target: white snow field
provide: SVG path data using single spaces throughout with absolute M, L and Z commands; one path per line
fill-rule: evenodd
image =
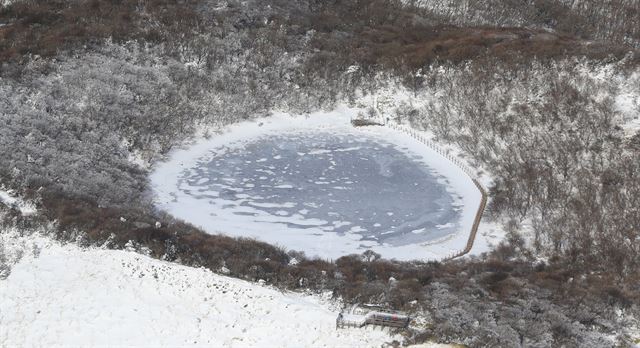
M 467 241 L 481 197 L 470 178 L 454 164 L 433 150 L 409 136 L 386 127 L 352 128 L 350 120 L 358 110 L 341 107 L 332 112 L 317 112 L 306 117 L 277 114 L 261 120 L 233 125 L 209 139 L 201 139 L 186 148 L 171 152 L 168 161 L 158 164 L 151 176 L 158 207 L 213 234 L 220 233 L 233 236 L 254 238 L 291 249 L 304 251 L 308 255 L 330 259 L 371 249 L 384 257 L 402 260 L 438 260 L 463 248 Z M 480 253 L 488 248 L 487 243 L 480 243 Z
M 14 265 L 8 278 L 0 281 L 0 347 L 103 346 L 127 346 L 146 347 L 169 346 L 248 347 L 379 347 L 385 343 L 400 339 L 379 328 L 349 329 L 336 330 L 335 324 L 338 308 L 323 297 L 282 292 L 260 285 L 218 275 L 204 269 L 191 268 L 153 259 L 134 252 L 99 249 L 94 248 L 83 250 L 73 244 L 61 245 L 45 237 L 20 237 L 16 231 L 0 231 L 2 249 L 23 245 L 28 246 L 22 259 Z

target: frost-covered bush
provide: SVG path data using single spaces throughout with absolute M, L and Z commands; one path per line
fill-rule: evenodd
M 631 44 L 636 46 L 640 45 L 640 16 L 637 9 L 640 8 L 640 2 L 636 0 L 583 0 L 579 1 L 567 0 L 508 1 L 500 0 L 483 1 L 463 0 L 448 0 L 444 1 L 424 0 L 404 0 L 405 2 L 414 4 L 432 16 L 433 20 L 460 25 L 476 25 L 508 27 L 538 27 L 561 32 L 570 33 L 590 39 L 608 40 Z
M 503 217 L 513 228 L 528 218 L 533 227 L 532 243 L 535 249 L 550 256 L 567 256 L 572 264 L 598 268 L 603 271 L 612 272 L 623 279 L 629 276 L 637 277 L 640 266 L 640 256 L 633 246 L 639 237 L 640 216 L 635 208 L 640 190 L 640 157 L 621 127 L 626 121 L 616 102 L 618 96 L 631 93 L 626 82 L 637 73 L 637 66 L 628 71 L 624 62 L 608 65 L 582 61 L 534 62 L 503 66 L 489 61 L 471 63 L 461 70 L 459 66 L 435 67 L 427 74 L 430 81 L 420 92 L 427 102 L 414 113 L 405 111 L 397 115 L 415 126 L 431 130 L 444 141 L 455 143 L 474 159 L 481 167 L 489 168 L 494 181 L 491 191 L 490 213 Z

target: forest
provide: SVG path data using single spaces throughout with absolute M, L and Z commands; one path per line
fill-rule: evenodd
M 529 0 L 525 1 L 271 0 L 184 1 L 170 0 L 16 0 L 0 5 L 0 187 L 11 189 L 37 204 L 40 215 L 28 217 L 7 206 L 0 226 L 18 226 L 28 232 L 53 224 L 56 238 L 86 246 L 99 245 L 117 249 L 132 247 L 153 257 L 213 270 L 228 269 L 232 276 L 255 281 L 262 279 L 282 289 L 328 291 L 350 302 L 375 302 L 430 318 L 429 328 L 409 333 L 411 342 L 457 342 L 472 346 L 536 346 L 601 347 L 613 335 L 620 346 L 634 345 L 626 330 L 640 314 L 640 133 L 625 126 L 640 115 L 640 0 Z M 211 235 L 154 209 L 148 179 L 149 169 L 174 147 L 189 141 L 201 128 L 213 128 L 263 116 L 277 110 L 301 114 L 334 107 L 389 88 L 411 92 L 413 101 L 397 105 L 385 116 L 416 128 L 432 131 L 442 143 L 455 144 L 476 167 L 493 177 L 487 218 L 505 228 L 508 237 L 489 254 L 441 263 L 399 262 L 371 254 L 346 256 L 332 262 L 251 240 Z M 11 262 L 0 254 L 0 275 L 10 271 Z

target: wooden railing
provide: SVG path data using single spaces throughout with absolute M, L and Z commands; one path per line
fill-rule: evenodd
M 480 192 L 482 197 L 481 196 L 481 201 L 473 223 L 471 231 L 466 245 L 464 249 L 459 252 L 452 255 L 442 260 L 443 261 L 451 260 L 462 256 L 470 252 L 473 246 L 480 223 L 486 207 L 487 199 L 487 194 L 485 190 L 479 182 L 474 178 L 470 178 L 474 183 Z

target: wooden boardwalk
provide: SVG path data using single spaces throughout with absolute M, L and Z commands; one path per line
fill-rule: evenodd
M 341 313 L 338 316 L 336 320 L 336 328 L 352 327 L 359 328 L 369 325 L 390 327 L 405 328 L 409 325 L 411 318 L 406 314 L 376 311 L 372 311 L 365 314 Z
M 464 249 L 457 253 L 442 260 L 442 261 L 446 261 L 454 259 L 463 256 L 471 251 L 473 246 L 480 223 L 486 207 L 487 201 L 487 194 L 484 188 L 479 183 L 476 179 L 472 178 L 471 179 L 482 195 L 480 204 L 476 214 L 468 240 L 466 245 Z

